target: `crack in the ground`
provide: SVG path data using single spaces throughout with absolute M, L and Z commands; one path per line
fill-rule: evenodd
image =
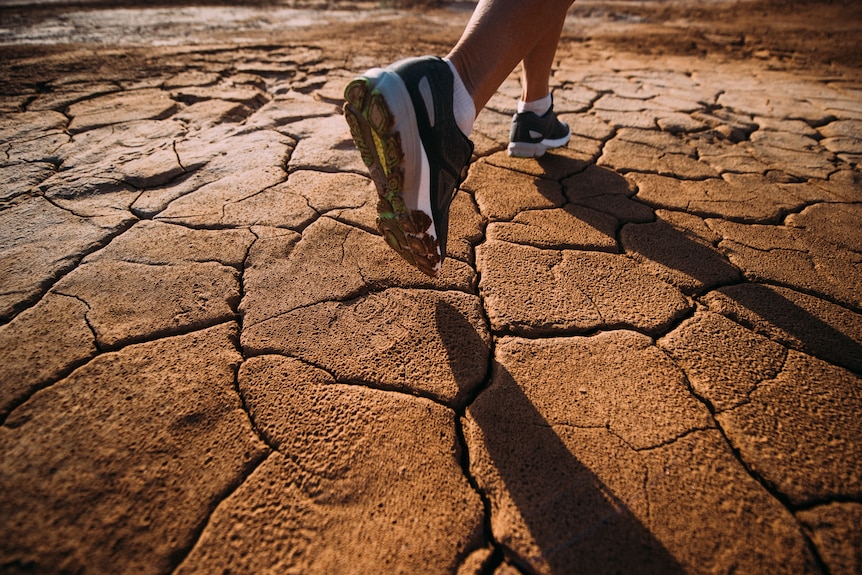
M 663 354 L 681 371 L 686 387 L 691 395 L 707 408 L 715 425 L 715 429 L 719 432 L 726 446 L 742 469 L 774 499 L 792 515 L 795 507 L 788 497 L 781 492 L 761 475 L 746 461 L 741 452 L 731 440 L 717 418 L 715 408 L 711 401 L 697 392 L 694 388 L 684 370 L 672 356 L 662 350 Z M 824 564 L 810 537 L 802 528 L 801 523 L 796 519 L 799 530 L 809 549 L 822 569 L 824 568 Z
M 42 280 L 36 288 L 34 295 L 24 298 L 15 304 L 10 314 L 0 323 L 0 327 L 7 325 L 23 312 L 30 309 L 38 303 L 60 282 L 67 276 L 78 268 L 82 260 L 104 248 L 112 241 L 132 227 L 137 220 L 133 219 L 117 227 L 117 229 L 93 242 L 90 248 L 68 257 L 69 261 Z
M 627 445 L 634 451 L 639 453 L 644 452 L 648 452 L 658 450 L 674 444 L 681 440 L 682 440 L 695 433 L 706 431 L 714 430 L 717 428 L 708 426 L 706 427 L 694 427 L 658 443 L 644 447 L 636 447 L 632 446 L 626 442 Z M 626 441 L 609 429 L 610 432 L 625 442 Z
M 495 355 L 495 343 L 492 335 L 488 353 L 488 362 L 484 380 L 472 390 L 463 405 L 456 409 L 454 421 L 456 437 L 460 448 L 460 465 L 463 473 L 468 483 L 481 500 L 483 508 L 483 544 L 492 546 L 492 555 L 486 563 L 482 573 L 492 574 L 502 562 L 505 554 L 502 546 L 495 538 L 492 527 L 492 518 L 493 510 L 490 499 L 470 469 L 470 454 L 469 443 L 464 432 L 464 419 L 467 415 L 467 410 L 476 400 L 493 382 Z M 484 301 L 480 296 L 480 306 L 486 326 L 491 330 Z
M 504 554 L 502 546 L 496 540 L 494 536 L 491 522 L 492 512 L 492 506 L 489 498 L 470 470 L 470 459 L 469 446 L 463 428 L 463 415 L 456 412 L 454 417 L 455 433 L 460 449 L 459 464 L 468 483 L 475 493 L 479 496 L 483 509 L 483 542 L 477 549 L 490 545 L 492 549 L 492 556 L 485 564 L 481 574 L 491 575 L 502 562 Z M 465 557 L 476 550 L 476 549 L 465 550 Z
M 268 349 L 263 349 L 253 354 L 243 353 L 245 360 L 259 357 L 274 356 L 293 359 L 323 372 L 330 376 L 336 384 L 397 394 L 414 398 L 421 398 L 451 410 L 457 410 L 464 401 L 456 397 L 450 401 L 434 393 L 407 385 L 395 384 L 390 384 L 364 379 L 356 379 L 340 376 L 324 364 L 303 356 L 286 352 L 282 350 Z
M 789 290 L 793 292 L 805 295 L 830 304 L 854 314 L 862 314 L 862 307 L 858 308 L 850 305 L 846 302 L 838 299 L 829 294 L 818 292 L 800 285 L 783 282 L 778 281 L 772 278 L 761 278 L 758 276 L 751 279 L 744 277 L 741 281 L 713 287 L 705 295 L 723 287 L 732 287 L 738 285 L 763 286 L 767 288 L 781 288 Z M 760 333 L 750 321 L 742 318 L 734 320 L 755 333 Z M 810 352 L 805 352 L 831 364 L 836 365 L 852 370 L 851 368 L 835 363 L 835 360 L 826 359 L 822 357 L 815 355 Z M 784 345 L 780 340 L 776 342 Z M 774 339 L 768 335 L 769 339 Z
M 184 175 L 189 172 L 183 164 L 177 149 L 177 140 L 173 140 L 171 146 L 174 154 L 176 158 L 176 162 L 181 169 Z
M 84 318 L 85 324 L 91 332 L 93 336 L 93 345 L 96 349 L 96 353 L 82 358 L 77 361 L 71 362 L 62 369 L 54 372 L 51 376 L 41 381 L 36 383 L 22 396 L 11 402 L 5 414 L 0 414 L 0 426 L 4 426 L 7 419 L 20 407 L 29 401 L 37 393 L 52 386 L 68 377 L 79 368 L 84 366 L 103 353 L 99 345 L 95 331 L 85 313 Z M 59 297 L 67 297 L 79 301 L 86 306 L 89 311 L 90 307 L 86 302 L 79 297 L 60 293 L 55 293 Z
M 482 320 L 490 336 L 485 379 L 469 391 L 462 405 L 456 408 L 455 427 L 456 435 L 461 451 L 460 463 L 464 476 L 473 490 L 478 494 L 483 506 L 484 545 L 490 545 L 492 554 L 483 567 L 481 575 L 491 575 L 496 572 L 510 553 L 495 537 L 492 526 L 493 507 L 487 494 L 471 471 L 470 464 L 470 446 L 464 431 L 464 422 L 469 409 L 484 391 L 493 384 L 496 360 L 496 346 L 497 338 L 493 332 L 485 298 L 479 286 L 481 282 L 481 272 L 474 262 L 473 269 L 476 275 L 474 294 L 479 300 L 479 308 Z M 480 237 L 475 243 L 471 243 L 474 261 L 476 250 L 487 241 L 487 229 L 490 219 L 482 212 L 471 194 L 474 207 L 481 216 L 483 221 Z M 522 568 L 513 565 L 518 571 L 523 572 Z
M 89 316 L 89 312 L 92 311 L 92 306 L 83 298 L 77 295 L 64 293 L 58 290 L 49 292 L 59 296 L 71 298 L 76 300 L 83 304 L 87 308 L 87 312 L 83 315 L 83 319 L 93 338 L 93 344 L 97 351 L 97 355 L 106 351 L 108 351 L 102 345 L 99 340 L 99 337 L 97 331 L 91 321 Z
M 12 406 L 7 414 L 0 419 L 0 426 L 4 425 L 9 416 L 17 409 L 28 402 L 35 394 L 56 384 L 65 379 L 78 369 L 107 354 L 115 354 L 121 352 L 126 348 L 138 345 L 152 343 L 171 338 L 187 335 L 214 327 L 235 322 L 236 318 L 232 317 L 210 325 L 196 326 L 185 326 L 189 329 L 184 329 L 171 333 L 153 332 L 139 339 L 131 340 L 125 340 L 114 347 L 100 344 L 95 330 L 91 325 L 89 319 L 85 317 L 85 323 L 94 335 L 93 345 L 97 349 L 96 353 L 70 365 L 55 375 L 45 380 L 19 401 Z M 91 309 L 87 302 L 75 295 L 51 291 L 52 294 L 62 297 L 68 297 L 82 302 L 87 308 Z
M 252 431 L 261 443 L 267 447 L 267 451 L 263 454 L 259 461 L 250 462 L 248 468 L 243 471 L 235 484 L 230 486 L 221 494 L 215 497 L 212 506 L 205 519 L 196 529 L 190 544 L 186 549 L 178 550 L 171 556 L 174 572 L 193 551 L 212 519 L 213 514 L 219 506 L 236 492 L 248 479 L 277 449 L 258 425 L 256 420 L 252 413 L 239 382 L 239 372 L 242 365 L 247 359 L 243 351 L 241 343 L 241 337 L 243 326 L 243 317 L 238 308 L 240 302 L 245 295 L 244 284 L 244 275 L 249 255 L 254 244 L 260 239 L 254 231 L 250 230 L 256 239 L 249 244 L 239 270 L 239 289 L 240 295 L 236 305 L 233 309 L 238 330 L 231 336 L 232 344 L 242 360 L 233 367 L 233 389 L 240 403 L 241 408 L 247 419 Z
M 510 327 L 505 327 L 491 330 L 492 335 L 498 338 L 511 337 L 532 341 L 538 341 L 566 337 L 590 338 L 605 333 L 620 331 L 627 331 L 639 334 L 654 339 L 663 337 L 694 314 L 694 306 L 690 306 L 669 322 L 667 327 L 662 327 L 661 331 L 649 330 L 624 322 L 603 324 L 587 328 L 578 328 L 542 327 L 538 330 L 535 325 L 525 324 L 515 324 Z
M 173 566 L 171 573 L 175 572 L 193 552 L 210 523 L 216 510 L 245 484 L 251 476 L 272 454 L 273 450 L 267 450 L 256 460 L 251 460 L 245 469 L 241 470 L 237 479 L 226 486 L 221 492 L 214 495 L 209 510 L 204 519 L 192 532 L 189 545 L 184 548 L 174 550 L 169 557 L 169 561 Z

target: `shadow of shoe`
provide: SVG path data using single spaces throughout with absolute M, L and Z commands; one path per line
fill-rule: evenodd
M 566 429 L 550 424 L 524 392 L 525 381 L 519 381 L 501 364 L 492 359 L 490 384 L 467 409 L 464 430 L 470 470 L 490 501 L 493 536 L 512 561 L 531 572 L 562 574 L 577 573 L 645 573 L 668 574 L 683 573 L 684 569 L 636 515 L 632 507 L 643 517 L 647 512 L 645 470 L 634 452 L 604 429 Z M 449 361 L 458 364 L 461 349 L 474 347 L 479 336 L 465 318 L 460 318 L 463 330 L 452 328 L 460 313 L 442 302 L 437 308 Z M 617 471 L 617 483 L 626 487 L 629 500 L 624 500 L 584 462 L 573 453 L 573 445 L 581 452 L 593 452 L 606 459 L 611 458 Z
M 862 372 L 862 345 L 850 335 L 862 338 L 862 322 L 858 315 L 847 312 L 841 307 L 808 295 L 788 289 L 760 284 L 739 284 L 721 288 L 708 295 L 706 302 L 712 310 L 722 314 L 753 331 L 785 346 L 819 358 L 848 369 L 858 374 Z

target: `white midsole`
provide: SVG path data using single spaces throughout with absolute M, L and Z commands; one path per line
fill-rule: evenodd
M 569 132 L 566 136 L 556 139 L 544 139 L 538 143 L 520 142 L 510 142 L 508 146 L 508 152 L 510 156 L 530 158 L 530 157 L 537 158 L 542 156 L 548 149 L 557 148 L 565 145 L 570 141 L 571 133 Z
M 365 72 L 365 76 L 374 79 L 374 89 L 381 93 L 396 121 L 392 131 L 399 133 L 403 158 L 403 174 L 402 199 L 408 209 L 421 211 L 428 215 L 431 224 L 424 233 L 437 239 L 437 235 L 433 220 L 430 195 L 430 167 L 426 152 L 421 144 L 415 113 L 409 93 L 401 78 L 395 73 L 385 69 L 377 68 Z
M 572 133 L 568 133 L 567 135 L 561 138 L 555 139 L 543 139 L 541 144 L 549 148 L 561 147 L 569 142 Z

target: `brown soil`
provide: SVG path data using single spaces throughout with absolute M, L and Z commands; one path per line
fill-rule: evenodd
M 862 81 L 862 3 L 857 0 L 709 0 L 654 0 L 639 2 L 619 1 L 575 3 L 571 10 L 574 17 L 564 33 L 563 42 L 578 43 L 587 49 L 644 54 L 699 56 L 731 60 L 762 59 L 775 69 L 798 69 Z M 304 28 L 284 33 L 257 31 L 261 43 L 271 45 L 316 42 L 331 49 L 330 58 L 359 53 L 383 60 L 408 54 L 445 54 L 459 36 L 474 4 L 470 2 L 432 2 L 428 0 L 394 0 L 386 2 L 296 1 L 280 1 L 277 7 L 330 8 L 368 13 L 374 8 L 409 5 L 399 25 L 386 24 L 386 36 L 379 34 L 381 24 L 371 19 L 341 20 L 330 25 Z M 35 45 L 0 45 L 0 94 L 20 93 L 21 87 L 39 91 L 40 78 L 52 78 L 59 69 L 66 73 L 94 71 L 93 65 L 114 73 L 146 67 L 148 55 L 157 56 L 159 49 L 137 47 L 124 49 L 113 59 L 99 54 L 111 46 L 85 46 L 83 52 L 63 43 Z M 10 29 L 54 16 L 63 11 L 105 7 L 104 1 L 70 3 L 46 1 L 39 5 L 0 7 L 0 24 Z M 223 29 L 211 33 L 211 40 L 230 42 L 230 33 Z M 266 2 L 247 1 L 231 3 L 259 6 Z M 186 2 L 182 5 L 201 5 L 201 2 Z M 130 0 L 121 4 L 143 5 Z
M 628 12 L 658 25 L 653 27 L 643 26 L 637 35 L 610 33 L 600 39 L 620 48 L 646 54 L 672 54 L 691 55 L 722 54 L 732 58 L 746 59 L 751 57 L 773 59 L 786 68 L 816 68 L 829 67 L 856 74 L 862 69 L 862 36 L 859 32 L 862 21 L 862 3 L 854 0 L 767 0 L 739 1 L 733 2 L 646 2 L 627 8 Z
M 842 75 L 857 77 L 862 69 L 862 3 L 857 0 L 648 0 L 640 2 L 576 2 L 571 9 L 576 30 L 566 29 L 563 40 L 583 42 L 594 48 L 607 48 L 643 54 L 717 56 L 733 59 L 769 59 L 772 66 L 783 69 L 832 70 Z M 440 30 L 417 21 L 415 26 L 394 27 L 388 30 L 387 44 L 416 47 L 417 42 L 445 53 L 460 33 L 461 26 Z M 436 2 L 451 9 L 454 5 L 466 12 L 460 24 L 466 21 L 473 2 Z M 336 35 L 341 38 L 370 37 L 353 27 L 348 27 Z M 426 0 L 399 0 L 388 4 L 428 5 Z M 576 25 L 580 17 L 586 22 L 583 26 Z

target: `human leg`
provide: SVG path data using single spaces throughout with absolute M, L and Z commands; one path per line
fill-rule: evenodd
M 529 72 L 528 83 L 532 92 L 541 91 L 543 84 L 546 96 L 548 77 L 567 10 L 575 0 L 480 0 L 461 38 L 447 57 L 453 64 L 473 97 L 476 110 L 480 111 L 520 61 L 524 61 Z M 543 69 L 545 78 L 541 78 Z
M 564 24 L 564 17 L 555 22 L 550 22 L 546 32 L 535 46 L 522 60 L 521 77 L 522 89 L 521 102 L 533 102 L 546 97 L 549 93 L 549 83 L 551 71 Z
M 548 57 L 548 22 L 558 38 L 568 8 L 574 0 L 481 0 L 460 40 L 445 61 L 438 58 L 417 58 L 401 61 L 385 69 L 373 69 L 351 81 L 346 88 L 344 112 L 353 137 L 378 191 L 378 227 L 389 245 L 404 258 L 429 275 L 435 275 L 440 268 L 445 254 L 449 207 L 456 188 L 465 176 L 473 148 L 466 136 L 475 116 L 520 61 L 532 56 L 538 66 L 547 60 L 548 73 L 554 56 Z M 474 103 L 465 126 L 464 117 L 456 117 L 459 84 Z
M 566 145 L 571 137 L 571 132 L 567 124 L 558 120 L 553 110 L 553 104 L 549 83 L 551 71 L 564 22 L 560 20 L 556 26 L 549 27 L 546 33 L 522 62 L 521 75 L 522 93 L 517 112 L 513 117 L 508 148 L 509 155 L 520 157 L 540 157 L 548 150 Z

